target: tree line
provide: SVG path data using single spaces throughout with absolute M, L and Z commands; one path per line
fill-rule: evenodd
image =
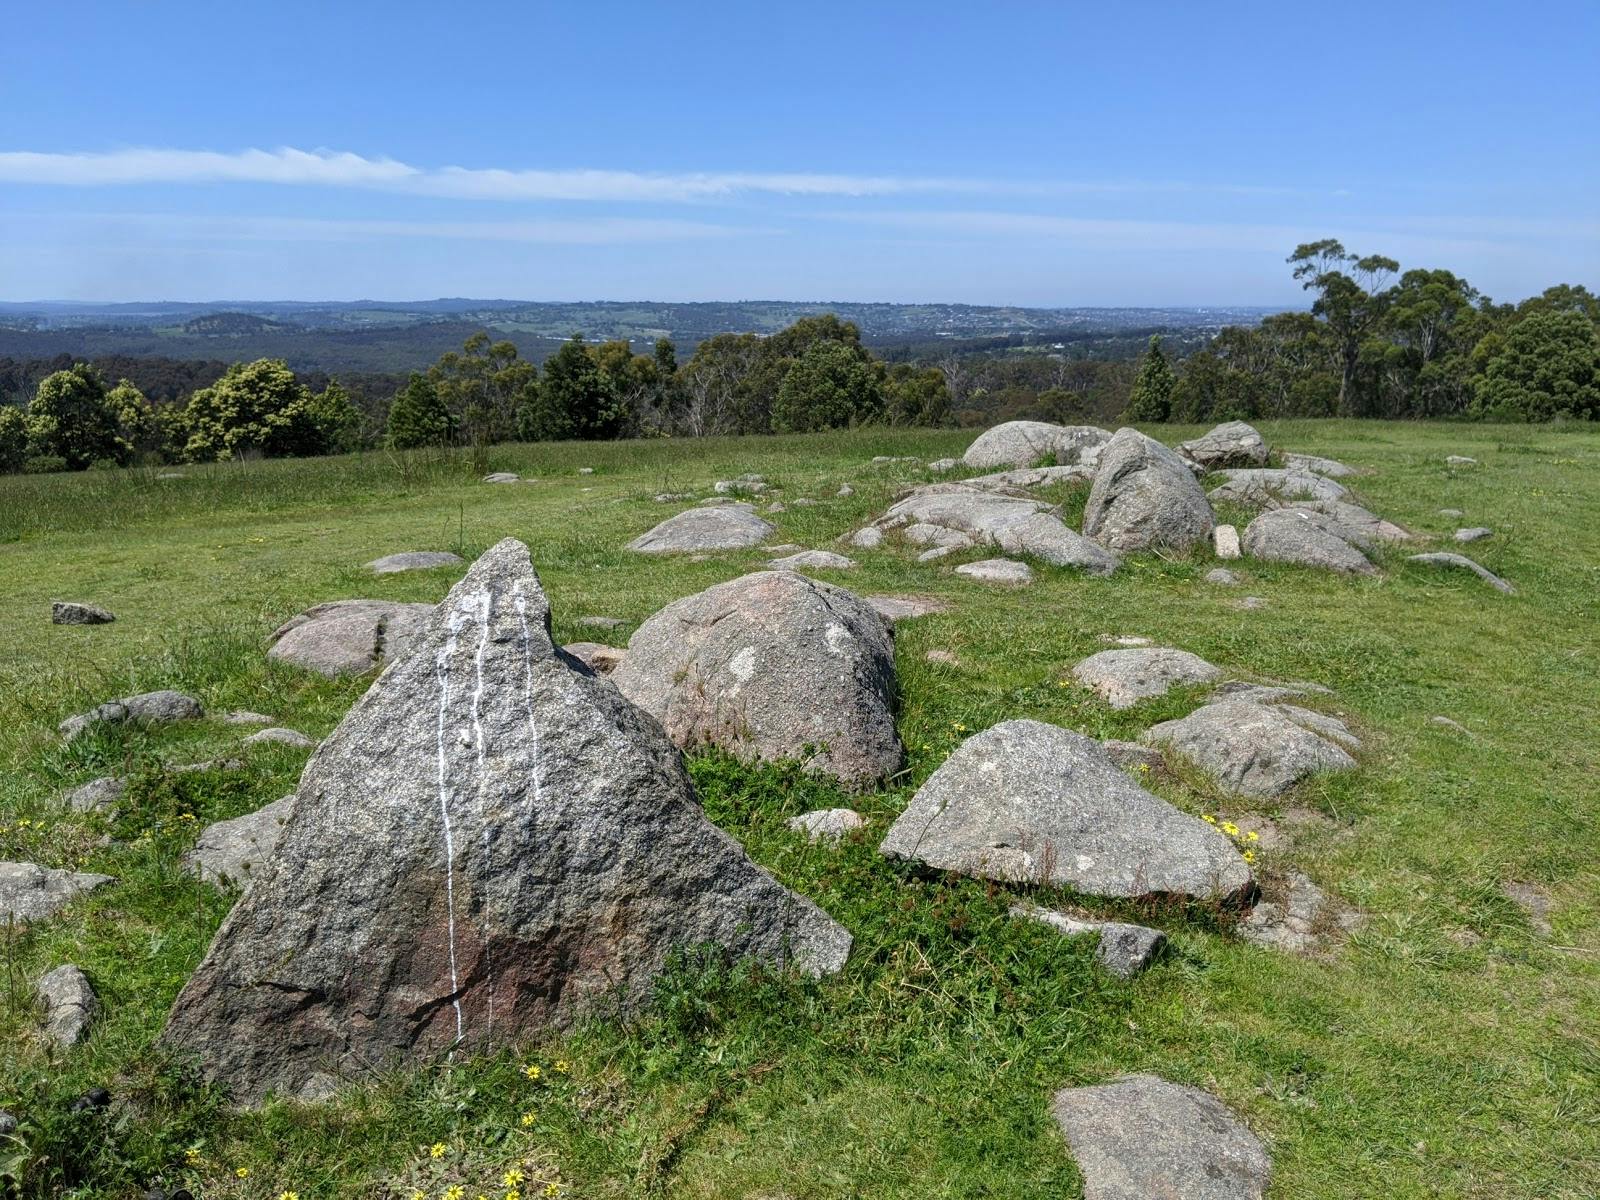
M 1498 304 L 1453 273 L 1435 268 L 1401 271 L 1397 261 L 1380 255 L 1357 256 L 1333 238 L 1300 245 L 1286 261 L 1313 298 L 1311 312 L 1287 312 L 1266 318 L 1256 327 L 1227 327 L 1205 348 L 1186 357 L 1175 372 L 1154 338 L 1130 395 L 1126 420 L 1189 422 L 1280 417 L 1463 418 L 1518 422 L 1600 418 L 1600 299 L 1583 287 L 1561 283 L 1517 304 Z

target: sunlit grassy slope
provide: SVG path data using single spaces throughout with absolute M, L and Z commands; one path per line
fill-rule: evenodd
M 1600 430 L 1330 422 L 1264 426 L 1271 442 L 1373 469 L 1353 484 L 1370 507 L 1442 546 L 1457 523 L 1496 529 L 1468 551 L 1519 587 L 1514 598 L 1387 553 L 1380 581 L 1250 564 L 1241 590 L 1202 583 L 1210 559 L 1135 556 L 1110 580 L 1042 566 L 1032 588 L 999 592 L 897 549 L 857 553 L 859 570 L 824 577 L 863 592 L 936 594 L 951 611 L 901 624 L 896 637 L 908 770 L 878 794 L 850 799 L 780 768 L 751 770 L 708 756 L 692 764 L 707 811 L 764 865 L 852 928 L 857 950 L 842 976 L 816 985 L 686 962 L 664 983 L 654 1012 L 488 1060 L 430 1063 L 353 1088 L 332 1104 L 235 1114 L 151 1048 L 167 1007 L 227 909 L 228 898 L 182 873 L 178 860 L 205 821 L 244 812 L 292 791 L 304 754 L 280 747 L 252 753 L 244 772 L 170 777 L 160 769 L 234 748 L 241 731 L 213 720 L 155 733 L 104 733 L 62 749 L 53 726 L 90 703 L 155 686 L 192 690 L 216 713 L 244 706 L 323 737 L 365 686 L 267 668 L 263 636 L 308 603 L 357 595 L 436 601 L 454 580 L 449 571 L 372 579 L 360 564 L 400 549 L 456 549 L 469 556 L 507 535 L 527 540 L 552 601 L 558 639 L 596 638 L 582 615 L 622 617 L 617 643 L 663 603 L 760 566 L 761 551 L 658 561 L 621 547 L 675 508 L 650 499 L 751 470 L 820 505 L 773 515 L 781 541 L 822 547 L 882 510 L 898 487 L 930 477 L 918 463 L 869 464 L 874 455 L 958 455 L 970 434 L 872 431 L 802 438 L 501 447 L 489 463 L 537 482 L 484 486 L 461 463 L 362 458 L 183 468 L 181 480 L 134 472 L 0 480 L 0 857 L 100 870 L 119 879 L 52 922 L 5 931 L 0 1105 L 26 1118 L 13 1151 L 28 1162 L 24 1195 L 133 1196 L 158 1175 L 209 1197 L 462 1195 L 765 1197 L 1075 1197 L 1081 1184 L 1046 1108 L 1052 1089 L 1142 1069 L 1213 1089 L 1272 1145 L 1276 1197 L 1595 1197 L 1600 1183 Z M 1144 634 L 1245 675 L 1321 681 L 1367 743 L 1358 772 L 1310 783 L 1283 803 L 1323 814 L 1262 863 L 1268 875 L 1295 866 L 1369 914 L 1365 928 L 1325 959 L 1287 958 L 1241 943 L 1213 913 L 1144 913 L 1171 933 L 1171 953 L 1129 984 L 1096 970 L 1090 945 L 1007 920 L 1004 889 L 914 876 L 873 849 L 910 794 L 967 732 L 1030 715 L 1100 736 L 1130 736 L 1194 703 L 1191 693 L 1118 714 L 1061 679 L 1106 634 Z M 33 1038 L 32 979 L 64 960 L 84 966 L 104 1006 L 91 1038 L 61 1061 Z M 124 768 L 136 771 L 133 812 L 116 824 L 58 809 L 64 787 Z M 865 838 L 836 849 L 805 846 L 783 820 L 808 808 L 849 802 L 871 819 Z M 47 606 L 56 597 L 106 604 L 119 620 L 98 629 L 52 627 Z M 1531 882 L 1549 894 L 1553 932 L 1543 936 L 1500 888 Z M 1193 812 L 1224 805 L 1201 787 L 1169 780 L 1159 790 Z M 69 1114 L 71 1098 L 101 1084 L 117 1098 L 107 1113 Z M 1427 724 L 1436 713 L 1463 723 L 1470 737 Z M 1447 471 L 1451 452 L 1480 459 L 1475 470 Z M 1269 601 L 1259 612 L 1233 607 L 1241 592 Z M 953 651 L 959 667 L 927 662 L 930 649 Z

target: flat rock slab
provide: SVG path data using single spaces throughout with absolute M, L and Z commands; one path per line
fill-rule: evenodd
M 404 656 L 433 611 L 434 605 L 379 600 L 351 599 L 317 605 L 291 619 L 272 633 L 267 656 L 271 661 L 296 666 L 331 678 L 363 674 Z
M 203 880 L 223 886 L 242 885 L 261 873 L 261 869 L 276 847 L 296 797 L 292 794 L 248 814 L 208 826 L 184 858 L 185 868 Z
M 495 484 L 518 483 L 521 477 L 517 474 L 510 472 L 494 472 L 484 476 L 482 481 L 486 483 Z
M 1296 721 L 1295 713 L 1275 704 L 1257 703 L 1247 699 L 1227 699 L 1206 705 L 1183 718 L 1157 724 L 1140 737 L 1149 744 L 1164 745 L 1209 773 L 1225 790 L 1244 796 L 1277 797 L 1314 772 L 1353 769 L 1357 763 L 1343 747 Z
M 87 976 L 76 965 L 67 964 L 53 970 L 38 980 L 35 990 L 44 1008 L 43 1033 L 61 1048 L 75 1046 L 86 1035 L 98 1008 L 97 996 Z
M 1088 464 L 1080 463 L 1073 465 L 1015 469 L 971 477 L 961 481 L 969 486 L 990 489 L 998 488 L 1024 490 L 1066 483 L 1087 483 L 1092 481 L 1096 468 Z
M 814 810 L 791 818 L 785 823 L 788 828 L 804 835 L 809 842 L 836 842 L 855 830 L 865 827 L 867 821 L 858 813 L 848 807 Z
M 1255 518 L 1245 530 L 1242 545 L 1245 553 L 1260 560 L 1306 566 L 1347 574 L 1376 575 L 1379 571 L 1363 551 L 1364 536 L 1318 512 L 1297 508 L 1280 508 L 1266 511 Z
M 746 505 L 729 504 L 704 508 L 689 509 L 665 520 L 628 544 L 626 548 L 637 553 L 663 554 L 719 551 L 751 548 L 767 540 L 777 530 Z
M 611 678 L 624 697 L 659 720 L 677 746 L 716 745 L 747 761 L 799 760 L 812 772 L 833 776 L 850 787 L 867 787 L 899 769 L 904 757 L 894 724 L 895 679 L 893 633 L 872 607 L 850 592 L 787 570 L 754 573 L 675 602 L 644 622 L 630 640 L 626 657 Z
M 936 483 L 923 486 L 892 505 L 873 527 L 879 534 L 896 529 L 910 543 L 921 546 L 958 546 L 992 545 L 1009 553 L 1029 554 L 1053 565 L 1078 567 L 1098 576 L 1111 573 L 1120 564 L 1115 555 L 1067 527 L 1054 506 L 1016 491 L 971 486 L 966 483 Z
M 1076 464 L 1091 456 L 1113 436 L 1107 431 L 1093 426 L 1068 426 L 1036 421 L 1013 421 L 1000 424 L 979 435 L 963 455 L 962 462 L 969 467 L 982 470 L 1003 467 L 1029 467 L 1046 457 L 1053 457 L 1058 465 Z
M 75 812 L 103 812 L 113 807 L 126 792 L 127 780 L 120 777 L 107 776 L 96 779 L 67 791 L 61 798 L 63 806 Z
M 1448 455 L 1445 460 L 1447 466 L 1458 468 L 1469 467 L 1478 465 L 1478 460 L 1472 457 L 1457 455 Z
M 1097 693 L 1114 709 L 1128 709 L 1147 699 L 1163 695 L 1175 687 L 1205 683 L 1222 678 L 1222 670 L 1191 652 L 1163 647 L 1142 647 L 1101 651 L 1079 662 L 1072 670 L 1074 678 Z
M 1213 549 L 1218 558 L 1224 560 L 1237 560 L 1242 554 L 1239 531 L 1236 526 L 1229 524 L 1221 524 L 1213 528 Z
M 205 714 L 203 705 L 192 696 L 174 690 L 162 690 L 125 697 L 104 703 L 84 713 L 67 718 L 57 728 L 68 742 L 97 723 L 114 724 L 127 723 L 157 725 L 202 718 Z
M 1485 527 L 1469 527 L 1456 529 L 1452 539 L 1458 543 L 1470 543 L 1485 539 L 1494 535 L 1492 529 Z
M 1348 489 L 1334 480 L 1308 471 L 1270 468 L 1256 469 L 1231 469 L 1222 472 L 1226 481 L 1207 494 L 1212 501 L 1225 501 L 1244 504 L 1265 505 L 1296 500 L 1348 500 L 1350 496 Z
M 317 744 L 315 740 L 296 730 L 280 727 L 271 727 L 259 731 L 242 739 L 245 745 L 279 744 L 302 749 L 313 749 Z
M 1227 568 L 1218 567 L 1207 572 L 1203 577 L 1204 582 L 1220 586 L 1237 586 L 1242 582 L 1241 577 L 1235 572 Z
M 276 719 L 271 716 L 246 710 L 235 710 L 226 714 L 222 719 L 225 724 L 238 726 L 253 725 L 272 725 Z
M 1024 586 L 1033 582 L 1035 572 L 1024 562 L 1003 558 L 994 558 L 960 565 L 955 568 L 955 573 L 979 582 L 1007 586 Z
M 1289 452 L 1282 455 L 1285 468 L 1315 474 L 1334 479 L 1349 477 L 1363 473 L 1360 469 L 1349 466 L 1337 460 L 1309 454 Z
M 614 686 L 579 669 L 551 642 L 548 602 L 523 544 L 508 538 L 479 557 L 425 626 L 412 653 L 378 678 L 308 764 L 277 847 L 240 898 L 173 1006 L 162 1043 L 196 1058 L 205 1077 L 226 1082 L 235 1101 L 253 1105 L 269 1094 L 324 1096 L 347 1076 L 401 1063 L 438 1061 L 446 1052 L 491 1053 L 570 1024 L 599 1005 L 630 1011 L 647 1001 L 674 947 L 714 944 L 730 955 L 820 974 L 844 965 L 850 933 L 750 862 L 740 845 L 705 818 L 679 754 L 656 722 L 624 699 Z
M 799 571 L 814 570 L 839 570 L 852 569 L 857 566 L 856 561 L 846 556 L 825 550 L 807 550 L 769 561 L 767 565 L 770 569 Z
M 36 864 L 20 862 L 0 862 L 0 924 L 13 918 L 19 921 L 32 921 L 48 918 L 78 897 L 113 881 L 111 876 L 42 867 Z
M 1113 897 L 1181 896 L 1229 901 L 1247 892 L 1253 884 L 1249 868 L 1224 834 L 1137 786 L 1096 741 L 1060 727 L 1029 720 L 1010 720 L 969 738 L 929 777 L 879 847 L 885 855 L 919 862 L 936 869 L 1003 881 L 1070 886 L 1086 894 Z
M 913 596 L 874 595 L 863 598 L 881 617 L 892 623 L 947 612 L 950 606 L 944 601 L 933 597 Z
M 1128 1075 L 1098 1086 L 1063 1089 L 1055 1094 L 1051 1113 L 1063 1131 L 1083 1178 L 1085 1200 L 1262 1200 L 1271 1181 L 1272 1165 L 1263 1145 L 1224 1105 L 1208 1093 L 1149 1075 Z
M 1085 508 L 1083 534 L 1116 552 L 1162 548 L 1184 549 L 1209 540 L 1214 524 L 1213 510 L 1188 463 L 1167 447 L 1132 428 L 1122 428 L 1103 449 Z
M 1412 538 L 1412 533 L 1404 527 L 1380 517 L 1364 507 L 1346 500 L 1294 500 L 1280 506 L 1289 509 L 1304 509 L 1322 514 L 1346 529 L 1373 541 L 1403 542 Z
M 1469 571 L 1503 594 L 1515 594 L 1516 589 L 1508 582 L 1469 558 L 1459 554 L 1448 552 L 1435 552 L 1409 556 L 1406 561 L 1431 566 L 1439 566 Z
M 1130 923 L 1089 920 L 1027 904 L 1011 906 L 1010 916 L 1051 926 L 1066 937 L 1096 934 L 1098 942 L 1096 957 L 1103 967 L 1120 978 L 1129 979 L 1146 969 L 1166 943 L 1166 935 L 1162 931 Z
M 1240 420 L 1218 425 L 1199 438 L 1181 443 L 1177 448 L 1178 454 L 1206 471 L 1228 468 L 1265 467 L 1270 459 L 1270 449 L 1263 436 L 1252 426 Z
M 365 565 L 374 573 L 379 575 L 419 570 L 429 570 L 447 566 L 454 567 L 465 566 L 466 560 L 452 552 L 428 551 L 415 551 L 392 554 L 375 560 Z
M 1288 953 L 1307 954 L 1321 950 L 1340 935 L 1355 930 L 1361 923 L 1361 916 L 1330 897 L 1306 876 L 1298 871 L 1291 871 L 1284 880 L 1270 886 L 1268 898 L 1261 900 L 1237 929 L 1241 937 L 1252 944 Z
M 114 622 L 116 618 L 111 612 L 95 605 L 77 602 L 56 601 L 52 604 L 51 621 L 56 625 L 94 625 Z
M 582 641 L 567 644 L 561 648 L 584 664 L 598 675 L 610 675 L 624 660 L 627 653 L 625 649 L 595 642 Z

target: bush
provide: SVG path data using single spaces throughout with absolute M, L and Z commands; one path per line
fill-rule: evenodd
M 64 472 L 70 469 L 68 461 L 63 457 L 55 455 L 31 455 L 26 458 L 22 470 L 27 474 L 38 475 Z

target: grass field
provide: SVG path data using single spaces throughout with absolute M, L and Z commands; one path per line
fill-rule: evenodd
M 1243 589 L 1204 584 L 1209 558 L 1134 556 L 1109 580 L 1041 566 L 1032 588 L 996 591 L 897 549 L 854 553 L 860 569 L 822 576 L 858 591 L 939 595 L 951 611 L 899 625 L 897 652 L 908 769 L 883 792 L 849 799 L 781 767 L 750 769 L 707 755 L 691 764 L 708 813 L 786 884 L 813 898 L 856 935 L 851 965 L 821 984 L 686 961 L 662 983 L 657 1007 L 629 1025 L 601 1021 L 543 1045 L 376 1078 L 327 1104 L 237 1113 L 152 1048 L 166 1010 L 230 903 L 178 866 L 198 827 L 291 792 L 305 754 L 279 746 L 250 754 L 245 771 L 174 776 L 161 769 L 234 749 L 242 731 L 211 719 L 158 732 L 105 731 L 61 747 L 56 722 L 103 699 L 161 686 L 191 690 L 215 713 L 248 707 L 321 738 L 365 687 L 267 666 L 264 635 L 309 603 L 359 595 L 437 601 L 454 581 L 450 571 L 372 578 L 360 564 L 401 549 L 455 549 L 470 557 L 506 535 L 526 540 L 552 600 L 558 640 L 595 639 L 582 615 L 622 617 L 615 642 L 666 602 L 762 565 L 761 551 L 654 561 L 621 547 L 673 510 L 650 499 L 750 470 L 821 505 L 774 515 L 781 541 L 821 548 L 883 510 L 897 487 L 929 477 L 919 463 L 869 464 L 873 455 L 958 455 L 971 433 L 870 431 L 800 438 L 500 447 L 489 464 L 538 482 L 484 486 L 459 462 L 360 458 L 185 468 L 181 480 L 130 471 L 0 481 L 0 858 L 103 871 L 119 881 L 37 926 L 7 929 L 0 1023 L 0 1106 L 25 1118 L 13 1154 L 28 1196 L 134 1197 L 158 1175 L 203 1197 L 429 1196 L 620 1197 L 1077 1197 L 1081 1183 L 1047 1111 L 1052 1090 L 1139 1069 L 1212 1089 L 1272 1145 L 1275 1198 L 1452 1197 L 1584 1200 L 1600 1192 L 1600 430 L 1307 421 L 1261 427 L 1274 446 L 1330 455 L 1375 472 L 1352 482 L 1370 507 L 1442 548 L 1458 523 L 1496 530 L 1468 551 L 1519 587 L 1513 598 L 1385 551 L 1385 578 L 1363 581 L 1247 562 Z M 920 879 L 874 850 L 911 793 L 968 732 L 1026 715 L 1101 736 L 1130 736 L 1193 705 L 1193 692 L 1117 713 L 1062 679 L 1107 634 L 1138 634 L 1193 651 L 1240 675 L 1320 681 L 1366 740 L 1358 771 L 1312 781 L 1261 815 L 1296 805 L 1323 815 L 1260 864 L 1268 875 L 1294 865 L 1368 914 L 1365 926 L 1325 958 L 1293 958 L 1244 944 L 1207 911 L 1146 913 L 1171 933 L 1170 953 L 1127 984 L 1096 969 L 1091 945 L 1006 919 L 1007 891 L 970 881 Z M 66 960 L 91 974 L 104 1006 L 91 1038 L 61 1060 L 34 1038 L 33 979 Z M 127 767 L 135 773 L 133 812 L 117 822 L 60 810 L 63 788 Z M 825 804 L 852 804 L 871 819 L 864 838 L 837 848 L 805 846 L 783 819 Z M 88 599 L 117 612 L 115 625 L 77 629 L 49 624 L 51 599 Z M 1242 813 L 1187 775 L 1157 788 L 1188 811 Z M 1552 932 L 1543 935 L 1501 888 L 1530 883 L 1549 896 Z M 101 1084 L 117 1098 L 105 1112 L 69 1113 L 72 1098 Z M 1478 469 L 1447 471 L 1449 453 L 1477 457 Z M 1428 724 L 1435 713 L 1460 721 L 1469 736 Z M 954 651 L 959 667 L 927 662 L 929 649 Z M 1258 612 L 1233 606 L 1241 592 L 1268 600 Z

